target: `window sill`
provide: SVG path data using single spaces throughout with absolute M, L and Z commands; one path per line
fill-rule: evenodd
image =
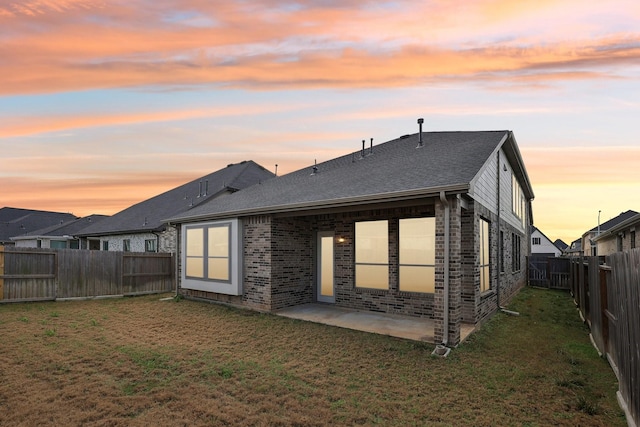
M 390 289 L 379 289 L 373 288 L 355 287 L 356 292 L 358 293 L 362 293 L 378 295 L 384 295 L 388 293 L 389 293 Z
M 480 299 L 483 300 L 488 298 L 491 297 L 496 294 L 496 293 L 495 289 L 490 289 L 486 291 L 480 293 Z

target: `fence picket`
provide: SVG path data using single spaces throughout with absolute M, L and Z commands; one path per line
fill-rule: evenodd
M 619 382 L 618 397 L 630 421 L 640 426 L 640 315 L 640 248 L 623 252 L 619 252 L 606 257 L 606 265 L 600 265 L 602 258 L 592 257 L 571 259 L 571 282 L 570 286 L 583 317 L 589 325 L 595 344 L 605 354 L 618 378 Z
M 140 293 L 158 293 L 171 291 L 174 285 L 173 264 L 173 255 L 164 253 L 129 253 L 106 251 L 95 251 L 71 249 L 45 249 L 6 247 L 0 246 L 4 250 L 0 252 L 3 256 L 0 262 L 4 262 L 4 271 L 0 270 L 0 280 L 4 285 L 4 289 L 0 296 L 0 301 L 5 302 L 48 300 L 119 295 L 134 295 Z M 135 270 L 127 272 L 123 271 L 125 258 L 129 262 L 135 264 Z

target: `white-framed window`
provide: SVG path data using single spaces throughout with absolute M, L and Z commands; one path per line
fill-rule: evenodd
M 422 218 L 399 219 L 399 290 L 410 292 L 434 293 L 435 287 L 435 217 L 424 217 Z
M 526 202 L 525 197 L 519 182 L 514 174 L 512 174 L 512 211 L 517 218 L 521 220 L 522 224 L 525 225 L 526 213 Z
M 109 242 L 107 241 L 102 241 L 102 250 L 104 251 L 108 251 L 109 249 Z
M 479 260 L 480 282 L 480 292 L 484 292 L 491 289 L 490 266 L 490 245 L 489 222 L 483 219 L 479 219 Z
M 241 246 L 240 224 L 237 219 L 228 220 L 194 224 L 186 224 L 182 226 L 182 288 L 191 289 L 233 295 L 242 295 L 241 254 L 242 244 Z
M 539 237 L 533 237 L 532 240 L 532 244 L 535 245 L 541 245 L 541 238 Z
M 146 239 L 145 242 L 145 252 L 157 252 L 157 240 L 155 239 Z
M 388 220 L 378 220 L 376 221 L 355 222 L 355 287 L 378 289 L 389 289 L 389 263 Z
M 131 243 L 130 239 L 123 239 L 123 251 L 126 252 L 130 252 L 131 250 Z

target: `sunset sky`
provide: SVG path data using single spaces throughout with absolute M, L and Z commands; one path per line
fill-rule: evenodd
M 0 0 L 0 206 L 69 212 L 79 216 L 116 213 L 126 207 L 232 163 L 251 159 L 281 174 L 357 150 L 364 139 L 380 143 L 417 130 L 416 118 L 425 117 L 424 130 L 513 130 L 519 145 L 536 195 L 533 203 L 535 224 L 552 240 L 560 238 L 569 243 L 597 224 L 599 209 L 603 222 L 627 210 L 640 208 L 640 0 L 587 1 L 583 0 L 375 1 L 329 0 L 304 1 L 110 0 Z

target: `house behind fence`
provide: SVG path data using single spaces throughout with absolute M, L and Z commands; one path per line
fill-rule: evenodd
M 20 302 L 125 295 L 134 295 L 169 292 L 174 288 L 174 255 L 166 253 L 132 253 L 82 250 L 72 249 L 45 249 L 6 247 L 0 246 L 0 302 Z

